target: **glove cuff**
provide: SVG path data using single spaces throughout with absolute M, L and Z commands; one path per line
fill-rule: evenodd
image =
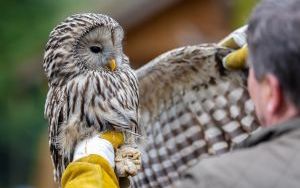
M 85 139 L 78 143 L 76 147 L 74 152 L 73 161 L 75 161 L 79 159 L 90 155 L 93 154 L 99 155 L 108 161 L 112 168 L 116 167 L 115 166 L 115 162 L 114 159 L 115 157 L 114 148 L 113 146 L 108 140 L 101 138 L 97 135 L 93 136 L 93 137 Z

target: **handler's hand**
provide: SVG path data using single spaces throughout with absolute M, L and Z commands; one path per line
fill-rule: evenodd
M 222 40 L 218 45 L 224 47 L 230 48 L 234 50 L 235 50 L 223 58 L 223 65 L 226 69 L 233 70 L 241 69 L 246 67 L 246 61 L 248 54 L 248 48 L 246 42 L 246 35 L 247 25 L 244 26 L 234 31 Z

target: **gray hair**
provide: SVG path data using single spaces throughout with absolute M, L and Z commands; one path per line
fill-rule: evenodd
M 247 38 L 250 53 L 249 60 L 252 65 L 257 80 L 261 80 L 266 73 L 272 73 L 279 81 L 285 96 L 300 110 L 300 0 L 263 0 L 255 9 L 250 19 L 247 33 L 248 39 Z

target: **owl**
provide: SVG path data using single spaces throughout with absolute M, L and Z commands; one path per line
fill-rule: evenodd
M 258 121 L 255 115 L 254 106 L 249 96 L 246 86 L 247 70 L 235 71 L 228 71 L 223 68 L 221 60 L 229 51 L 214 44 L 200 44 L 202 45 L 187 46 L 172 50 L 157 57 L 136 71 L 139 83 L 139 98 L 140 126 L 144 127 L 146 140 L 138 143 L 140 149 L 142 153 L 142 168 L 137 175 L 131 178 L 132 186 L 141 188 L 152 187 L 176 187 L 187 169 L 196 164 L 204 157 L 208 157 L 212 155 L 218 155 L 227 152 L 232 149 L 233 145 L 237 145 L 241 143 L 248 137 L 259 127 Z
M 49 142 L 52 159 L 55 169 L 55 180 L 60 181 L 63 171 L 72 160 L 75 146 L 78 142 L 86 138 L 104 131 L 115 130 L 125 132 L 125 144 L 134 144 L 133 135 L 138 134 L 138 106 L 139 102 L 138 83 L 135 73 L 130 67 L 129 61 L 122 49 L 122 42 L 124 34 L 122 27 L 113 19 L 108 16 L 99 14 L 85 13 L 71 16 L 54 28 L 50 35 L 45 49 L 43 67 L 48 80 L 49 89 L 46 100 L 45 109 L 45 116 L 48 120 L 49 128 Z

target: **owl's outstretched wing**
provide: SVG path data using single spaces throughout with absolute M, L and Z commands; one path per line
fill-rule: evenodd
M 249 97 L 246 86 L 246 77 L 242 71 L 232 72 L 223 69 L 222 65 L 218 61 L 218 56 L 227 51 L 212 44 L 202 44 L 204 45 L 188 46 L 170 51 L 156 58 L 141 68 L 137 70 L 137 75 L 139 80 L 140 102 L 140 125 L 144 127 L 147 136 L 145 143 L 141 143 L 142 157 L 142 169 L 138 175 L 132 178 L 136 187 L 163 187 L 173 185 L 179 180 L 182 173 L 190 166 L 195 164 L 205 154 L 219 154 L 228 151 L 233 143 L 239 143 L 245 139 L 258 125 L 254 112 L 254 107 Z

